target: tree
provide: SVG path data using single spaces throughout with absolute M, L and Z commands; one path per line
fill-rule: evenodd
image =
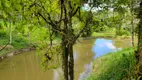
M 9 33 L 9 42 L 7 43 L 12 44 L 13 36 L 12 38 L 13 34 L 12 36 L 13 32 L 13 24 L 15 24 L 16 20 L 18 23 L 19 18 L 17 18 L 18 14 L 17 15 L 17 10 L 15 10 L 14 1 L 13 0 L 7 1 L 9 0 L 1 0 L 0 3 L 1 4 L 0 7 L 0 13 L 1 11 L 0 16 L 2 21 L 3 20 L 5 24 L 6 27 L 8 27 Z
M 138 27 L 138 51 L 137 49 L 138 53 L 135 54 L 137 54 L 136 59 L 137 57 L 137 66 L 140 66 L 138 67 L 139 73 L 138 71 L 138 76 L 142 76 L 141 72 L 142 74 L 142 2 L 141 0 L 140 4 L 138 18 L 140 19 Z
M 64 76 L 65 80 L 73 80 L 74 78 L 74 67 L 73 50 L 73 46 L 75 43 L 75 42 L 85 29 L 87 29 L 87 25 L 91 22 L 92 15 L 91 17 L 91 10 L 92 8 L 89 10 L 87 14 L 88 14 L 85 19 L 81 19 L 82 16 L 81 15 L 80 10 L 84 3 L 86 3 L 86 1 L 80 0 L 75 1 L 71 0 L 53 0 L 55 1 L 49 0 L 38 0 L 33 1 L 25 1 L 17 2 L 20 4 L 16 4 L 23 7 L 22 11 L 25 16 L 26 13 L 27 19 L 29 16 L 33 16 L 32 20 L 33 19 L 34 20 L 36 19 L 40 23 L 48 25 L 47 28 L 51 30 L 51 32 L 50 36 L 52 36 L 55 32 L 61 36 L 61 40 L 62 56 L 63 60 L 62 64 L 64 73 Z M 72 20 L 74 16 L 78 16 L 78 17 L 80 21 L 84 22 L 81 30 L 79 31 L 75 34 L 75 28 L 73 28 L 72 24 Z M 45 54 L 46 58 L 46 61 L 50 60 L 51 58 L 48 53 Z M 53 46 L 52 43 L 52 38 L 51 40 L 49 49 Z M 20 9 L 19 11 L 21 12 Z M 78 12 L 78 15 L 77 14 Z
M 35 25 L 39 24 L 43 26 L 43 25 L 47 27 L 50 31 L 50 44 L 49 48 L 50 50 L 53 45 L 52 42 L 52 37 L 54 33 L 60 34 L 62 42 L 61 43 L 62 52 L 63 64 L 62 62 L 64 72 L 64 76 L 65 80 L 73 80 L 74 78 L 74 67 L 73 50 L 73 46 L 75 43 L 75 42 L 79 37 L 86 28 L 87 30 L 87 26 L 90 22 L 92 17 L 91 15 L 91 11 L 92 7 L 88 12 L 86 18 L 82 19 L 80 18 L 84 15 L 81 16 L 81 8 L 86 1 L 82 0 L 73 1 L 73 0 L 33 0 L 28 1 L 22 0 L 1 0 L 0 2 L 2 6 L 0 6 L 1 10 L 4 13 L 0 14 L 3 18 L 5 20 L 14 23 L 12 22 L 16 22 L 16 19 L 21 21 L 21 20 L 25 22 L 25 21 L 27 22 L 23 24 L 29 24 L 34 23 Z M 75 33 L 75 28 L 73 28 L 72 23 L 73 16 L 74 17 L 78 17 L 78 20 L 82 21 L 83 23 L 82 29 Z M 49 53 L 45 53 L 46 61 L 50 60 L 51 58 L 49 55 Z M 19 22 L 18 20 L 17 22 Z M 50 52 L 49 50 L 48 52 Z M 10 32 L 11 34 L 11 31 Z M 10 39 L 11 41 L 11 38 Z

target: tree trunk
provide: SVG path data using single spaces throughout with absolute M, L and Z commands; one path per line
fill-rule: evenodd
M 137 52 L 139 53 L 135 54 L 138 56 L 136 56 L 137 60 L 138 72 L 138 77 L 141 76 L 142 76 L 142 3 L 141 1 L 140 6 L 139 11 L 140 9 L 138 17 L 140 19 L 138 29 L 138 51 Z
M 69 68 L 68 66 L 69 72 L 69 80 L 74 80 L 74 63 L 73 50 L 74 40 L 74 36 L 72 26 L 72 14 L 69 10 L 68 23 L 68 38 L 69 42 L 68 46 L 69 58 Z
M 69 48 L 69 76 L 70 80 L 74 80 L 74 63 L 73 50 L 73 46 L 74 45 L 70 44 L 68 50 Z
M 131 4 L 132 8 L 131 6 L 131 12 L 132 16 L 131 23 L 132 27 L 131 28 L 132 32 L 131 30 L 132 36 L 132 45 L 134 48 L 134 23 L 133 19 L 134 19 L 133 6 L 133 0 L 132 0 Z
M 29 44 L 31 44 L 31 41 L 30 30 L 28 32 L 28 36 Z M 30 27 L 31 26 L 28 26 L 28 30 Z
M 116 35 L 120 35 L 121 37 L 121 31 L 120 33 L 121 27 L 121 26 L 120 24 L 117 28 L 116 26 Z
M 71 44 L 69 44 L 64 41 L 63 43 L 62 41 L 63 52 L 62 53 L 63 61 L 62 68 L 63 66 L 64 75 L 64 79 L 67 80 L 73 80 L 74 78 L 74 64 L 73 51 L 73 45 Z
M 66 29 L 65 30 L 66 35 L 64 36 L 63 34 L 62 39 L 63 54 L 63 64 L 64 76 L 65 80 L 74 80 L 74 64 L 73 51 L 74 37 L 73 31 L 72 28 L 72 19 L 70 14 L 68 17 L 68 21 L 66 21 L 68 22 L 64 21 L 64 25 Z
M 9 44 L 13 43 L 12 42 L 12 22 L 10 22 L 10 30 L 9 37 L 10 35 L 9 39 L 10 37 Z
M 68 51 L 68 47 L 66 47 L 67 43 L 64 41 L 64 37 L 62 40 L 62 49 L 63 47 L 62 56 L 63 60 L 62 61 L 62 67 L 64 74 L 64 78 L 65 80 L 69 80 L 68 77 L 69 73 L 68 75 L 68 53 L 69 55 Z
M 139 62 L 141 62 L 142 60 L 142 1 L 140 4 L 140 9 L 139 16 L 140 20 L 138 28 L 138 50 L 139 58 Z

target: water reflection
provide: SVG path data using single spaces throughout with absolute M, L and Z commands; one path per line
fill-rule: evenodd
M 35 53 L 37 52 L 35 51 L 31 51 L 21 54 L 17 55 L 10 58 L 8 58 L 0 62 L 0 80 L 62 80 L 64 79 L 59 79 L 63 77 L 62 70 L 63 69 L 59 68 L 55 70 L 48 70 L 45 72 L 43 71 L 41 65 L 40 67 L 40 63 L 42 58 L 37 56 Z M 130 40 L 114 40 L 116 39 L 111 40 L 102 38 L 98 38 L 98 39 L 85 40 L 81 40 L 80 43 L 75 44 L 74 49 L 74 69 L 75 79 L 73 80 L 85 80 L 86 78 L 90 73 L 92 69 L 92 65 L 93 57 L 95 58 L 103 55 L 109 53 L 107 52 L 112 52 L 122 48 L 117 48 L 120 47 L 125 48 L 131 46 L 130 44 Z M 95 56 L 97 57 L 94 57 Z
M 62 80 L 60 79 L 63 74 L 62 73 L 62 69 L 60 68 L 56 69 L 55 69 L 53 73 L 53 80 Z
M 114 46 L 114 44 L 113 40 L 104 39 L 102 38 L 98 38 L 100 39 L 96 39 L 93 46 L 92 45 L 92 50 L 94 54 L 95 54 L 93 58 L 95 59 L 96 58 L 101 56 L 110 52 L 114 52 L 118 50 L 121 50 L 121 48 L 116 48 L 116 46 Z M 88 77 L 92 70 L 92 62 L 89 64 L 87 64 L 83 67 L 85 67 L 85 71 L 81 73 L 79 80 L 84 80 Z
M 100 38 L 101 39 L 96 39 L 95 43 L 94 41 L 94 47 L 93 45 L 92 50 L 95 54 L 94 58 L 100 57 L 101 56 L 110 52 L 114 52 L 118 50 L 121 50 L 121 48 L 116 48 L 116 45 L 115 47 L 113 43 L 115 43 L 111 40 Z
M 93 63 L 92 62 L 89 64 L 84 65 L 84 67 L 86 70 L 80 74 L 79 80 L 85 80 L 90 74 L 92 70 L 92 65 Z
M 78 52 L 74 51 L 74 60 L 78 59 L 77 58 L 77 53 Z

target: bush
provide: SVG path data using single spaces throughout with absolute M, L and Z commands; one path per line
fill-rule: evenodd
M 11 45 L 15 47 L 17 49 L 26 48 L 24 47 L 28 46 L 28 41 L 22 37 L 21 36 L 17 36 L 17 38 L 16 36 Z
M 116 34 L 120 36 L 124 35 L 129 36 L 130 34 L 130 32 L 126 30 L 122 29 L 121 29 L 119 33 L 119 31 L 115 32 L 118 33 Z
M 5 31 L 0 30 L 0 37 L 1 39 L 7 37 L 7 35 Z
M 8 43 L 9 41 L 9 39 L 7 33 L 4 31 L 0 30 L 0 45 L 4 45 Z

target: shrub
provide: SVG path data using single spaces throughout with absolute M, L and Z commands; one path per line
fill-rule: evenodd
M 129 36 L 130 34 L 130 32 L 126 30 L 122 29 L 121 28 L 120 33 L 118 30 L 116 34 L 120 36 L 124 35 Z
M 0 38 L 4 38 L 8 36 L 7 35 L 5 31 L 0 30 Z
M 17 38 L 16 36 L 11 45 L 15 47 L 17 49 L 26 48 L 24 47 L 28 46 L 28 41 L 22 37 L 21 36 L 17 36 Z

